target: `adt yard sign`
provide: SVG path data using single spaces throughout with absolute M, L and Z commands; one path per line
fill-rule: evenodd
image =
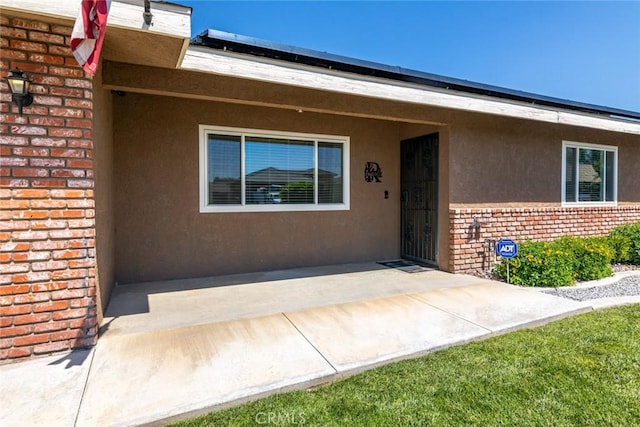
M 518 252 L 518 247 L 516 242 L 510 239 L 500 239 L 496 244 L 496 253 L 502 257 L 508 259 L 512 258 L 516 256 Z

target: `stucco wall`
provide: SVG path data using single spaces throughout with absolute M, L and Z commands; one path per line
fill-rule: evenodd
M 619 146 L 619 173 L 618 200 L 622 203 L 640 202 L 640 175 L 637 171 L 640 163 L 640 135 L 613 133 L 576 127 L 475 114 L 458 114 L 451 126 L 451 183 L 450 196 L 453 207 L 480 205 L 489 206 L 559 206 L 561 202 L 561 184 L 562 140 L 587 143 Z
M 450 127 L 451 173 L 450 177 L 449 236 L 450 241 L 448 271 L 465 272 L 490 268 L 496 259 L 488 242 L 507 237 L 519 240 L 548 240 L 564 235 L 590 236 L 607 234 L 616 225 L 638 221 L 640 210 L 640 137 L 636 135 L 615 133 L 569 126 L 531 122 L 523 120 L 464 114 L 459 114 Z M 562 207 L 561 199 L 562 173 L 562 140 L 618 147 L 618 206 L 596 207 Z M 476 218 L 483 224 L 479 228 L 472 227 Z
M 94 178 L 95 182 L 96 228 L 96 249 L 98 290 L 97 297 L 98 323 L 102 322 L 102 314 L 109 301 L 109 297 L 115 281 L 114 258 L 115 234 L 113 204 L 113 139 L 112 116 L 112 104 L 110 91 L 101 88 L 101 80 L 99 72 L 93 80 L 93 99 L 95 112 L 93 126 L 95 171 Z
M 617 138 L 608 137 L 612 144 L 618 145 L 619 149 L 618 153 L 619 165 L 618 201 L 622 204 L 640 204 L 640 136 L 622 135 Z
M 640 175 L 635 172 L 640 161 L 639 136 L 473 113 L 422 107 L 406 103 L 394 103 L 229 78 L 213 79 L 194 73 L 175 83 L 187 92 L 207 93 L 210 100 L 188 100 L 162 96 L 129 94 L 114 99 L 115 252 L 116 280 L 121 283 L 222 274 L 344 262 L 380 260 L 399 257 L 399 140 L 436 132 L 440 134 L 439 230 L 438 261 L 440 268 L 450 269 L 457 250 L 452 237 L 451 209 L 560 207 L 562 140 L 619 146 L 619 205 L 634 205 L 640 201 Z M 295 132 L 346 135 L 351 137 L 351 211 L 342 212 L 203 214 L 198 213 L 198 127 L 202 124 Z M 119 81 L 126 77 L 141 86 L 148 79 L 135 71 L 107 64 L 105 73 Z M 382 184 L 366 184 L 362 176 L 366 161 L 379 161 L 385 177 Z M 284 107 L 250 106 L 231 95 L 251 93 L 252 103 Z M 308 105 L 317 112 L 297 113 L 290 105 Z M 333 106 L 343 114 L 322 114 Z M 152 72 L 147 78 L 156 80 L 161 72 Z M 231 99 L 225 103 L 211 100 L 216 97 Z M 383 198 L 384 190 L 391 192 L 388 201 Z M 374 114 L 377 119 L 357 118 Z
M 145 95 L 128 94 L 114 98 L 114 152 L 116 251 L 116 281 L 123 283 L 266 270 L 303 266 L 395 258 L 399 256 L 399 145 L 401 137 L 401 125 L 391 122 L 255 107 Z M 216 125 L 297 132 L 345 135 L 350 136 L 351 206 L 350 211 L 257 213 L 199 213 L 198 186 L 198 124 Z M 366 183 L 362 174 L 366 161 L 376 161 L 382 166 L 383 183 Z M 384 199 L 384 190 L 389 190 L 390 199 Z

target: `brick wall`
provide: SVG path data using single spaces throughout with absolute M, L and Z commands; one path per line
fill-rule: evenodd
M 96 310 L 94 196 L 93 190 L 92 83 L 70 54 L 69 43 L 70 27 L 5 16 L 1 16 L 0 73 L 1 77 L 0 166 L 0 260 L 2 267 L 0 282 L 0 362 L 94 345 L 97 337 Z M 31 91 L 35 101 L 19 117 L 17 107 L 13 105 L 5 78 L 12 68 L 20 68 L 32 81 Z
M 640 222 L 640 205 L 634 206 L 606 207 L 553 207 L 545 208 L 449 209 L 450 229 L 450 255 L 449 270 L 458 273 L 490 268 L 496 257 L 488 244 L 489 240 L 496 240 L 502 238 L 511 238 L 519 241 L 528 239 L 541 241 L 567 235 L 584 236 L 605 235 L 616 226 L 627 223 Z M 483 225 L 478 229 L 472 226 L 475 217 Z

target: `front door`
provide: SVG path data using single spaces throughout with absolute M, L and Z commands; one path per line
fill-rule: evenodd
M 437 230 L 438 170 L 438 133 L 402 141 L 401 146 L 401 257 L 418 262 L 433 264 L 437 263 L 437 249 L 438 239 Z

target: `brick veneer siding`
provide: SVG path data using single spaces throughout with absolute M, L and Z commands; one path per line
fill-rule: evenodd
M 0 69 L 1 73 L 0 176 L 0 260 L 2 267 L 0 282 L 0 362 L 94 345 L 97 337 L 94 202 L 92 120 L 92 83 L 70 54 L 69 43 L 70 27 L 6 16 L 1 17 Z M 20 117 L 16 106 L 11 103 L 11 96 L 4 78 L 12 68 L 20 68 L 32 81 L 31 91 L 35 102 Z
M 585 236 L 605 235 L 616 226 L 628 223 L 640 222 L 640 205 L 614 207 L 562 207 L 475 209 L 449 209 L 450 231 L 450 254 L 449 271 L 458 273 L 475 271 L 490 268 L 496 257 L 487 242 L 505 237 L 520 241 L 528 239 L 540 241 L 553 239 L 562 235 Z M 475 217 L 481 224 L 479 229 L 472 226 Z

